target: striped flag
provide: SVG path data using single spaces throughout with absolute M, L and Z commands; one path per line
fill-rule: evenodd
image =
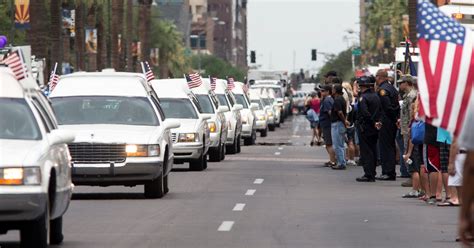
M 471 98 L 474 82 L 474 36 L 472 31 L 445 15 L 435 6 L 428 0 L 418 0 L 417 7 L 417 17 L 418 43 L 420 51 L 420 60 L 418 71 L 418 84 L 420 92 L 420 115 L 423 114 L 426 118 L 427 122 L 435 126 L 441 127 L 457 135 L 460 133 Z
M 49 93 L 51 93 L 54 89 L 56 86 L 58 82 L 60 77 L 57 73 L 57 67 L 58 63 L 56 61 L 54 68 L 51 73 L 50 76 L 48 84 L 49 86 Z
M 148 62 L 146 60 L 145 62 L 141 62 L 142 69 L 143 73 L 145 76 L 147 82 L 151 82 L 150 81 L 155 79 L 154 73 L 153 72 Z
M 230 90 L 234 89 L 235 85 L 234 83 L 234 79 L 232 77 L 228 77 L 227 80 L 227 86 L 228 90 Z
M 201 86 L 202 82 L 201 77 L 199 73 L 193 73 L 191 74 L 185 74 L 185 77 L 188 84 L 188 86 L 190 89 L 195 88 Z
M 215 91 L 217 83 L 217 78 L 215 77 L 209 76 L 209 78 L 212 92 L 213 91 Z
M 14 51 L 16 52 L 11 52 L 3 61 L 4 64 L 8 65 L 9 68 L 13 71 L 14 75 L 14 76 L 17 80 L 21 80 L 27 77 L 26 69 L 26 65 L 24 62 L 22 55 L 19 51 Z

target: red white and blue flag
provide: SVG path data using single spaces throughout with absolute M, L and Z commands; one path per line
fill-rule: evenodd
M 56 86 L 58 82 L 60 77 L 57 73 L 57 67 L 58 63 L 56 61 L 54 68 L 51 73 L 50 76 L 48 84 L 49 88 L 49 93 L 53 91 Z
M 229 90 L 233 90 L 235 86 L 234 79 L 232 77 L 228 77 L 227 80 L 227 89 Z
M 209 76 L 210 84 L 212 92 L 213 91 L 215 91 L 217 83 L 217 78 L 215 77 Z
M 474 78 L 474 36 L 472 31 L 462 25 L 444 14 L 434 5 L 429 0 L 418 0 L 417 7 L 417 16 L 418 44 L 420 51 L 420 59 L 418 71 L 418 84 L 420 92 L 421 107 L 420 108 L 420 115 L 425 116 L 428 123 L 448 130 L 456 135 L 460 133 L 473 92 Z
M 145 76 L 147 82 L 151 82 L 150 81 L 155 79 L 154 73 L 153 72 L 148 62 L 146 60 L 145 62 L 141 62 L 142 69 L 143 73 Z
M 20 51 L 15 51 L 8 54 L 8 55 L 2 62 L 8 66 L 12 71 L 14 75 L 14 76 L 17 80 L 21 80 L 27 77 L 27 75 L 26 71 L 27 71 L 25 62 Z
M 190 89 L 198 87 L 202 85 L 202 81 L 201 77 L 199 73 L 193 73 L 191 74 L 185 74 L 185 77 L 188 84 L 188 86 Z

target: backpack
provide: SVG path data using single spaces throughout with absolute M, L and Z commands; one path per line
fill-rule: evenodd
M 414 145 L 420 145 L 424 143 L 425 129 L 425 123 L 422 121 L 414 121 L 411 126 L 411 140 Z

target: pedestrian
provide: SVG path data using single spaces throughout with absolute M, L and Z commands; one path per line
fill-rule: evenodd
M 308 110 L 306 114 L 307 117 L 310 122 L 310 126 L 312 130 L 312 138 L 310 144 L 312 146 L 316 143 L 317 146 L 321 145 L 321 140 L 319 126 L 319 118 L 321 103 L 321 101 L 319 97 L 317 92 L 312 92 L 306 104 L 307 107 L 308 105 Z
M 332 90 L 334 98 L 334 103 L 331 112 L 331 131 L 332 141 L 334 149 L 336 155 L 337 165 L 331 167 L 335 170 L 346 170 L 345 142 L 346 138 L 346 128 L 349 127 L 349 123 L 347 120 L 347 109 L 346 102 L 343 96 L 343 88 L 341 84 L 335 84 Z
M 396 152 L 395 141 L 397 129 L 396 124 L 400 114 L 400 108 L 398 100 L 398 92 L 395 88 L 387 79 L 387 71 L 381 69 L 377 71 L 376 78 L 377 90 L 380 100 L 382 108 L 382 125 L 379 134 L 379 145 L 378 147 L 380 155 L 382 167 L 382 175 L 376 179 L 378 180 L 389 181 L 396 181 Z
M 332 91 L 332 87 L 329 85 L 325 85 L 320 88 L 322 99 L 320 110 L 319 122 L 322 132 L 323 139 L 325 144 L 325 147 L 329 157 L 329 162 L 325 163 L 325 166 L 330 167 L 336 165 L 335 151 L 334 151 L 332 143 L 331 130 L 331 112 L 334 102 L 333 98 L 331 97 Z
M 448 187 L 450 187 L 451 195 L 450 199 L 447 199 L 441 206 L 460 206 L 460 200 L 459 195 L 460 197 L 462 183 L 463 179 L 462 176 L 464 163 L 466 156 L 466 149 L 462 147 L 460 149 L 458 146 L 458 142 L 456 137 L 453 137 L 452 144 L 451 144 L 449 160 L 448 171 L 449 175 L 448 182 Z
M 439 190 L 438 185 L 440 177 L 441 167 L 440 149 L 440 145 L 437 141 L 437 127 L 433 126 L 428 123 L 425 123 L 424 149 L 424 155 L 426 167 L 427 167 L 430 192 L 427 202 L 430 205 L 434 205 L 438 202 L 441 202 L 442 200 L 441 190 Z
M 460 240 L 467 246 L 471 245 L 474 241 L 474 124 L 474 108 L 473 110 L 474 103 L 470 102 L 470 107 L 466 113 L 466 118 L 464 126 L 459 139 L 459 146 L 466 149 L 466 157 L 463 170 L 463 183 L 461 193 L 461 207 L 459 231 Z
M 354 121 L 355 123 L 354 99 L 352 87 L 350 83 L 346 82 L 345 81 L 342 85 L 347 96 L 346 103 L 348 107 L 347 108 L 347 119 L 349 123 L 349 127 L 347 129 L 347 134 L 346 132 L 347 138 L 346 142 L 347 144 L 347 164 L 352 166 L 356 166 L 355 157 L 356 150 L 355 145 L 355 128 Z
M 356 80 L 357 84 L 360 89 L 356 117 L 356 122 L 357 132 L 359 136 L 360 159 L 359 161 L 364 170 L 364 175 L 361 177 L 355 180 L 359 182 L 375 182 L 377 159 L 377 143 L 379 130 L 381 123 L 382 112 L 379 98 L 373 89 L 374 83 L 370 77 L 364 76 Z

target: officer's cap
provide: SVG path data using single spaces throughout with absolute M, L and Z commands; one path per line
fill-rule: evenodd
M 374 77 L 368 76 L 364 76 L 357 78 L 357 82 L 359 86 L 372 87 L 374 85 L 375 81 L 373 78 Z
M 402 76 L 398 81 L 397 79 L 397 83 L 401 84 L 402 83 L 407 83 L 411 85 L 412 83 L 413 85 L 413 80 L 411 76 L 409 75 L 404 75 L 406 76 Z

